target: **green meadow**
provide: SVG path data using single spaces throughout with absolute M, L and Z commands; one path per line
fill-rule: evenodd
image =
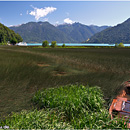
M 45 129 L 60 128 L 74 128 L 78 129 L 83 128 L 93 128 L 97 129 L 101 128 L 125 128 L 124 123 L 120 125 L 115 124 L 118 122 L 110 123 L 110 119 L 108 113 L 109 106 L 111 102 L 113 97 L 115 97 L 121 88 L 122 83 L 130 78 L 130 48 L 33 48 L 10 46 L 0 46 L 0 117 L 3 121 L 10 113 L 12 116 L 12 120 L 9 119 L 2 123 L 0 125 L 8 125 L 12 128 L 23 128 L 26 129 L 28 125 L 18 124 L 14 127 L 13 123 L 14 123 L 13 119 L 22 119 L 28 115 L 32 115 L 40 120 L 43 116 L 49 123 L 46 125 Z M 98 126 L 95 126 L 94 120 L 95 118 L 91 119 L 91 117 L 95 117 L 97 112 L 99 116 L 97 118 L 99 120 L 105 120 L 107 117 L 107 125 L 105 124 L 101 126 L 102 122 L 97 122 Z M 89 96 L 88 90 L 90 93 L 90 99 L 92 98 L 92 102 L 87 103 Z M 13 112 L 21 112 L 18 115 L 14 113 L 13 116 L 11 113 Z M 38 127 L 33 127 L 33 125 L 29 128 L 43 128 L 38 125 Z M 94 91 L 97 96 L 93 100 L 94 95 Z M 38 110 L 33 111 L 31 110 L 37 108 Z M 39 110 L 39 117 L 36 116 Z M 101 113 L 103 113 L 104 117 L 101 117 Z M 78 89 L 77 86 L 81 86 L 81 88 Z M 56 124 L 53 121 L 55 118 Z M 79 119 L 83 119 L 81 120 L 79 124 Z M 80 103 L 78 100 L 81 98 Z M 99 86 L 97 87 L 91 87 L 93 86 Z M 64 100 L 66 96 L 67 100 Z M 90 114 L 87 113 L 89 110 Z M 85 107 L 85 103 L 87 104 Z M 48 117 L 51 115 L 52 117 Z M 63 86 L 60 88 L 58 87 Z M 80 116 L 85 115 L 87 116 Z

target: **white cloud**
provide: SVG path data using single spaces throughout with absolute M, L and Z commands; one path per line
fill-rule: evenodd
M 75 22 L 71 20 L 72 19 L 67 18 L 65 20 L 64 18 L 64 23 L 71 24 L 73 24 Z
M 34 10 L 29 13 L 30 15 L 35 16 L 35 19 L 38 20 L 42 17 L 44 17 L 48 15 L 50 13 L 54 12 L 57 8 L 52 7 L 38 8 L 31 6 Z
M 20 24 L 16 25 L 9 25 L 9 27 L 18 27 L 22 25 L 23 24 Z
M 20 16 L 22 16 L 22 13 L 20 13 Z

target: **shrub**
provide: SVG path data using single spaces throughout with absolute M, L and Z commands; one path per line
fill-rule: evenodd
M 52 49 L 53 48 L 57 46 L 57 42 L 56 41 L 52 41 L 51 44 Z
M 125 47 L 123 43 L 117 44 L 119 43 L 115 43 L 115 48 L 121 48 Z
M 49 45 L 49 43 L 46 39 L 44 42 L 43 40 L 42 46 L 44 47 L 48 47 Z
M 65 44 L 63 44 L 62 47 L 65 47 Z
M 123 43 L 121 43 L 117 46 L 121 48 L 125 47 Z
M 7 43 L 2 43 L 4 42 L 0 43 L 0 45 L 7 45 Z

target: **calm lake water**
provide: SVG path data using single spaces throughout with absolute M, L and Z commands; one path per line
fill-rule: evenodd
M 67 46 L 107 46 L 105 47 L 110 46 L 115 46 L 115 44 L 113 43 L 110 44 L 106 43 L 64 43 L 66 47 Z M 27 43 L 27 46 L 42 46 L 42 43 Z M 62 43 L 57 43 L 58 46 L 62 46 L 64 44 Z M 130 46 L 130 44 L 124 44 L 124 46 Z M 51 45 L 51 43 L 48 44 Z

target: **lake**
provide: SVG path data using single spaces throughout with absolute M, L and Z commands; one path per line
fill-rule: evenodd
M 108 43 L 57 43 L 58 46 L 63 46 L 61 45 L 65 44 L 65 46 L 102 46 L 106 47 L 111 46 L 109 47 L 115 46 L 115 43 L 110 43 L 112 44 Z M 28 43 L 24 44 L 23 45 L 21 44 L 17 46 L 42 46 L 42 43 Z M 126 43 L 126 44 L 123 45 L 125 46 L 130 46 L 130 44 Z M 51 45 L 51 43 L 48 44 Z

